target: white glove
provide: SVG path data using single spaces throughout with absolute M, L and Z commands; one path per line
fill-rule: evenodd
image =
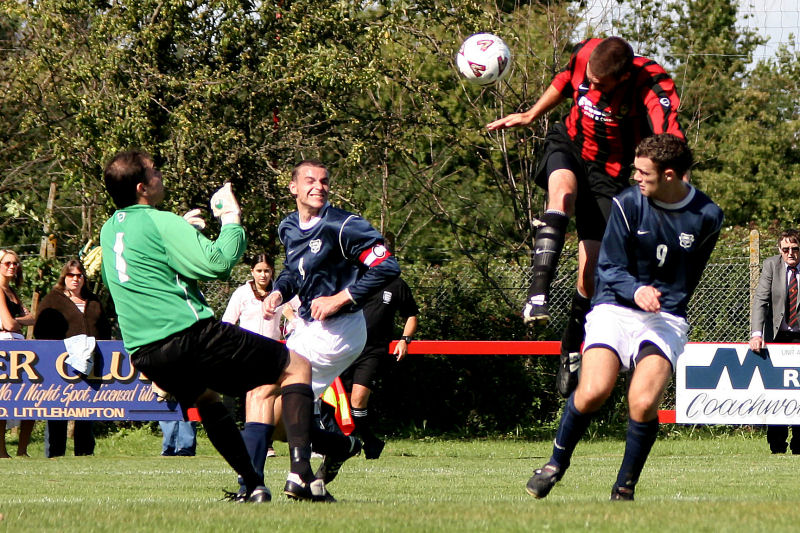
M 197 209 L 193 209 L 184 214 L 183 218 L 199 231 L 202 231 L 206 226 L 205 221 L 201 216 L 201 211 L 198 207 Z
M 167 401 L 169 402 L 176 401 L 174 397 L 169 393 L 159 387 L 155 382 L 151 382 L 151 390 L 156 396 L 156 400 L 159 402 L 163 402 Z
M 83 256 L 82 262 L 86 271 L 87 277 L 92 278 L 99 272 L 102 262 L 102 247 L 97 246 Z
M 230 182 L 226 182 L 219 190 L 215 192 L 210 201 L 212 212 L 214 216 L 220 218 L 222 225 L 233 223 L 239 223 L 241 210 L 232 190 Z

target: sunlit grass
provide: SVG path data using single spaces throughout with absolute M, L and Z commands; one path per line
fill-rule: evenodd
M 30 448 L 33 457 L 0 460 L 0 531 L 330 531 L 613 531 L 633 527 L 648 531 L 770 531 L 798 529 L 794 515 L 800 501 L 800 457 L 770 455 L 765 440 L 751 435 L 691 436 L 658 440 L 642 476 L 634 503 L 607 501 L 625 443 L 614 439 L 581 442 L 570 470 L 546 500 L 536 500 L 525 494 L 524 485 L 533 470 L 545 461 L 550 452 L 551 442 L 507 440 L 391 440 L 380 460 L 370 462 L 359 456 L 347 462 L 330 489 L 340 502 L 332 505 L 289 502 L 280 494 L 288 465 L 286 445 L 277 444 L 278 458 L 267 461 L 267 482 L 276 497 L 267 505 L 244 505 L 220 501 L 222 489 L 235 490 L 234 474 L 203 437 L 199 442 L 197 458 L 159 457 L 160 438 L 140 429 L 99 440 L 95 457 L 44 459 L 39 441 Z

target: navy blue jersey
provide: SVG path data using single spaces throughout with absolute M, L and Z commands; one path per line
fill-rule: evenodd
M 274 283 L 274 290 L 280 291 L 284 302 L 288 302 L 295 294 L 299 296 L 301 303 L 299 314 L 304 320 L 311 321 L 310 307 L 313 299 L 323 296 L 332 296 L 347 288 L 355 303 L 344 306 L 338 313 L 359 310 L 368 297 L 400 274 L 400 268 L 395 258 L 383 246 L 383 236 L 361 217 L 326 204 L 320 211 L 319 219 L 313 226 L 302 229 L 297 211 L 292 213 L 281 222 L 278 233 L 285 250 L 284 269 Z
M 662 311 L 686 318 L 687 305 L 698 283 L 719 235 L 723 218 L 722 210 L 702 192 L 690 186 L 690 192 L 683 201 L 673 204 L 666 204 L 644 197 L 635 185 L 614 198 L 614 204 L 602 242 L 597 270 L 596 292 L 591 304 L 609 303 L 639 309 L 634 300 L 635 291 L 642 286 L 653 286 L 661 292 L 660 302 Z

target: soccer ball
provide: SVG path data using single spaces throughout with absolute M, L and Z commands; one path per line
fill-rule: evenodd
M 470 36 L 463 42 L 456 56 L 457 67 L 466 80 L 473 84 L 483 86 L 494 83 L 504 78 L 510 69 L 511 57 L 511 52 L 502 39 L 490 33 L 478 33 Z

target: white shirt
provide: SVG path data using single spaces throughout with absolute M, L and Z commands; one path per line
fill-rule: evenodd
M 262 301 L 256 297 L 253 286 L 252 279 L 235 290 L 222 317 L 222 321 L 238 325 L 242 328 L 279 341 L 282 337 L 281 328 L 282 306 L 278 307 L 272 319 L 268 320 L 264 318 L 262 310 Z
M 798 267 L 791 267 L 784 262 L 787 278 L 787 304 L 788 302 L 788 288 L 791 284 L 792 276 L 797 277 L 797 268 L 800 268 L 800 264 Z M 787 320 L 788 316 L 784 316 L 784 318 L 781 323 L 779 330 L 784 331 L 796 331 L 789 327 Z

